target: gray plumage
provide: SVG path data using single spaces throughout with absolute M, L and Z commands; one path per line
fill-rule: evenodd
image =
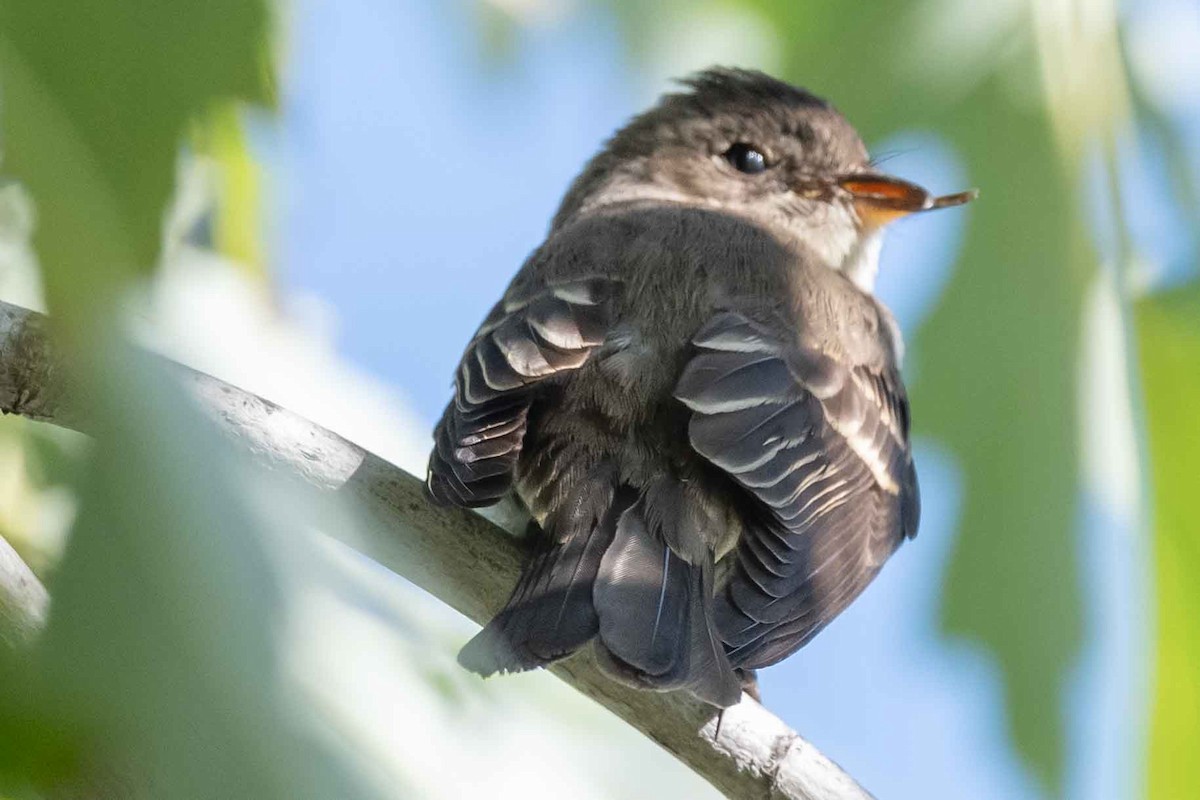
M 529 258 L 467 348 L 456 377 L 454 398 L 437 427 L 427 486 L 435 501 L 465 506 L 487 505 L 513 491 L 532 514 L 538 548 L 506 608 L 461 652 L 460 662 L 483 675 L 542 666 L 591 643 L 598 660 L 614 678 L 652 690 L 685 689 L 719 707 L 737 702 L 741 687 L 736 672 L 773 664 L 806 643 L 861 592 L 904 538 L 916 535 L 919 495 L 908 442 L 909 414 L 898 366 L 900 343 L 890 315 L 871 295 L 879 230 L 863 214 L 864 182 L 885 193 L 892 211 L 916 188 L 899 182 L 877 185 L 860 140 L 846 121 L 822 100 L 759 73 L 711 69 L 618 132 L 575 182 L 541 247 Z M 747 145 L 764 156 L 765 169 L 738 171 Z M 935 207 L 925 195 L 907 210 Z M 855 175 L 850 192 L 836 182 Z

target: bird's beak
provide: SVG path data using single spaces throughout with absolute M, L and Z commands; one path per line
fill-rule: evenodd
M 924 188 L 910 182 L 886 175 L 869 173 L 854 173 L 837 177 L 833 183 L 851 196 L 858 214 L 865 227 L 879 227 L 909 214 L 960 205 L 975 199 L 979 191 L 974 189 L 954 194 L 935 197 Z

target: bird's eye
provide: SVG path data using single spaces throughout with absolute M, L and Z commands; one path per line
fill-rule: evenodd
M 757 149 L 752 145 L 745 143 L 735 143 L 725 152 L 724 156 L 735 169 L 746 174 L 757 174 L 766 170 L 768 166 L 766 159 L 762 152 Z

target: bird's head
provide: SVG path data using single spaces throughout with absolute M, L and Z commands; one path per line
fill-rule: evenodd
M 620 204 L 646 202 L 682 203 L 742 216 L 789 243 L 801 247 L 826 266 L 843 272 L 867 292 L 873 288 L 882 229 L 887 223 L 911 213 L 960 204 L 973 198 L 972 192 L 936 198 L 919 186 L 875 171 L 860 137 L 846 119 L 823 99 L 759 72 L 717 67 L 684 80 L 685 91 L 669 94 L 617 132 L 576 181 L 555 218 L 555 228 L 580 214 Z

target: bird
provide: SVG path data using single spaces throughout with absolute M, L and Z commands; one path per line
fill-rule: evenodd
M 540 668 L 588 647 L 603 671 L 622 684 L 653 691 L 684 691 L 720 710 L 737 703 L 758 669 L 775 664 L 805 645 L 862 592 L 899 545 L 917 533 L 921 502 L 911 449 L 909 404 L 900 370 L 904 346 L 895 318 L 873 294 L 883 229 L 898 217 L 967 202 L 975 192 L 935 197 L 916 184 L 877 172 L 853 126 L 827 100 L 759 71 L 718 67 L 694 74 L 616 132 L 571 184 L 542 243 L 528 258 L 468 344 L 455 374 L 453 397 L 435 428 L 425 490 L 434 503 L 475 508 L 512 498 L 529 514 L 532 552 L 506 606 L 459 652 L 460 664 L 482 676 Z

